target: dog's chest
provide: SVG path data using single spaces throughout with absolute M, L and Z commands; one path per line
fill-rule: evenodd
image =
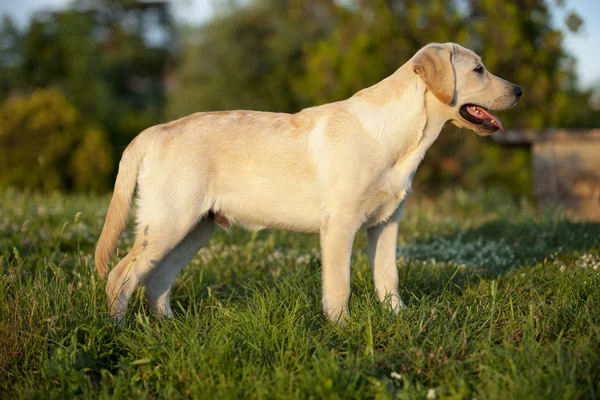
M 406 198 L 412 191 L 412 180 L 428 146 L 429 148 L 430 140 L 420 143 L 414 150 L 406 154 L 403 159 L 392 167 L 382 172 L 380 180 L 376 190 L 369 196 L 368 207 L 365 211 L 366 218 L 364 227 L 374 226 L 389 219 L 401 205 Z
M 412 191 L 411 186 L 412 178 L 415 172 L 402 174 L 397 171 L 389 171 L 386 175 L 383 184 L 379 186 L 378 190 L 374 191 L 371 195 L 364 211 L 366 216 L 364 225 L 362 226 L 366 228 L 374 226 L 389 219 L 401 205 L 408 195 Z
M 379 224 L 389 219 L 400 206 L 406 197 L 406 195 L 402 196 L 391 196 L 386 193 L 380 192 L 378 197 L 375 202 L 376 206 L 366 212 L 366 218 L 362 228 L 368 228 Z

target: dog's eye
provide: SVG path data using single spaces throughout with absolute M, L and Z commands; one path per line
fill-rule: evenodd
M 482 74 L 484 70 L 483 66 L 482 65 L 478 65 L 474 70 L 474 72 L 479 73 L 477 74 Z

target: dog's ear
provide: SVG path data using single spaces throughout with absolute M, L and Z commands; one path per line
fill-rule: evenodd
M 443 44 L 430 44 L 419 51 L 413 58 L 413 71 L 420 76 L 427 87 L 443 104 L 454 105 L 455 99 L 455 86 L 456 82 L 453 61 L 453 50 L 449 45 Z

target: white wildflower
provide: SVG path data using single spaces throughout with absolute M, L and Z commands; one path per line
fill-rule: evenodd
M 296 258 L 296 264 L 299 265 L 308 265 L 310 262 L 310 255 L 308 254 L 302 254 Z
M 435 389 L 431 388 L 432 389 L 429 389 L 426 395 L 426 398 L 430 400 L 435 399 L 436 399 L 436 394 Z
M 401 380 L 402 378 L 402 374 L 398 373 L 394 371 L 392 373 L 391 371 L 390 377 L 395 380 Z

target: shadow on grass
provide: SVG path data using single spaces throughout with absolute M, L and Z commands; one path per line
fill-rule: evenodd
M 512 222 L 505 220 L 494 220 L 475 227 L 444 235 L 432 235 L 423 239 L 411 241 L 399 248 L 398 253 L 406 260 L 400 272 L 401 282 L 409 293 L 420 293 L 424 295 L 434 295 L 447 288 L 451 279 L 453 288 L 460 291 L 465 283 L 494 279 L 510 271 L 544 262 L 553 262 L 560 259 L 564 260 L 590 250 L 596 252 L 600 246 L 600 223 L 588 222 L 580 222 L 563 219 L 553 220 Z
M 399 247 L 399 255 L 409 259 L 450 263 L 480 269 L 482 273 L 500 274 L 511 268 L 534 264 L 548 258 L 595 249 L 600 245 L 600 223 L 586 222 L 577 222 L 566 220 L 536 222 L 528 221 L 516 223 L 503 220 L 494 220 L 473 228 L 462 230 L 446 235 L 432 235 L 426 239 L 413 241 Z

